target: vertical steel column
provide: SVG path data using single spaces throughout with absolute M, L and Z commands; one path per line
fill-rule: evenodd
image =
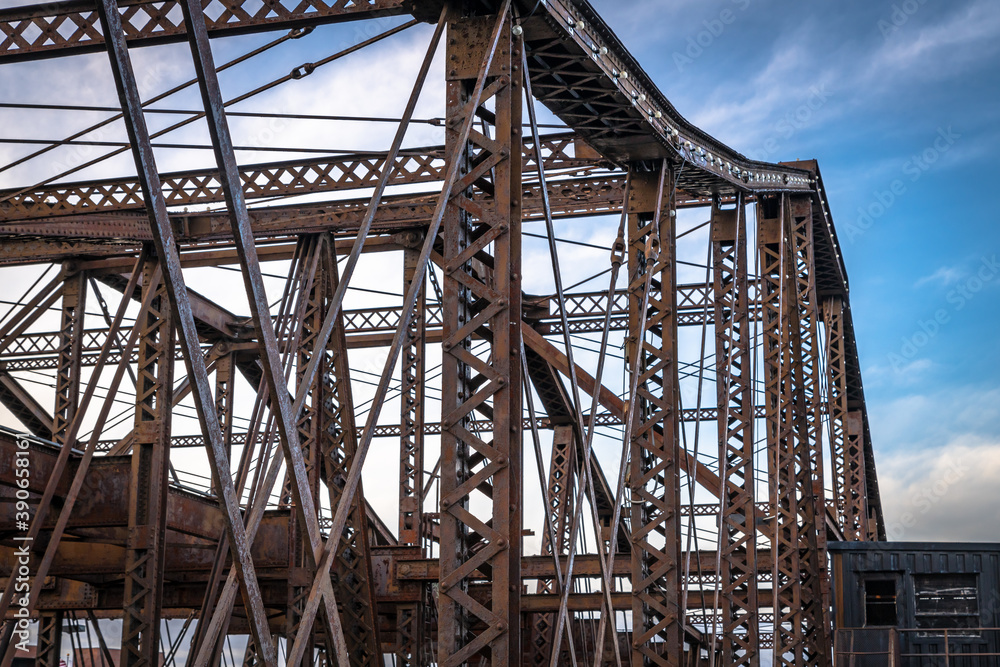
M 351 666 L 359 667 L 380 667 L 384 664 L 380 639 L 363 486 L 360 482 L 351 500 L 347 523 L 341 535 L 331 573 L 336 598 L 341 602 L 338 606 Z M 316 352 L 322 355 L 321 367 L 316 375 L 318 433 L 323 469 L 331 507 L 336 508 L 341 501 L 346 480 L 356 462 L 357 436 L 343 313 L 340 312 L 325 348 Z M 325 237 L 319 250 L 322 254 L 316 281 L 318 289 L 323 289 L 323 314 L 338 288 L 339 275 L 332 237 Z
M 522 444 L 521 361 L 520 353 L 521 281 L 520 223 L 521 219 L 521 37 L 513 33 L 509 14 L 452 19 L 448 26 L 446 153 L 458 156 L 459 178 L 443 217 L 444 261 L 441 500 L 441 553 L 439 595 L 439 663 L 445 667 L 484 661 L 496 666 L 514 664 L 520 660 L 521 457 Z M 482 604 L 470 598 L 468 587 L 473 571 L 484 568 L 492 572 L 488 602 Z M 495 34 L 499 39 L 478 105 L 473 98 L 482 63 L 487 62 Z M 492 439 L 486 442 L 470 425 L 476 411 L 492 418 Z M 472 131 L 465 142 L 462 135 L 472 113 L 494 127 L 492 133 Z M 471 353 L 472 336 L 479 332 L 490 344 L 489 359 Z M 484 196 L 473 202 L 473 190 Z
M 405 334 L 401 362 L 401 412 L 398 539 L 400 545 L 422 546 L 424 463 L 424 437 L 425 327 L 426 285 L 425 272 L 417 270 L 418 251 L 408 248 L 403 251 L 403 294 L 407 293 L 414 281 L 420 285 L 411 320 Z M 399 667 L 426 664 L 421 654 L 424 646 L 424 612 L 428 599 L 427 586 L 421 585 L 421 600 L 415 603 L 397 605 L 396 622 L 397 644 L 396 653 Z
M 802 667 L 801 581 L 799 575 L 799 526 L 798 521 L 800 497 L 796 484 L 792 426 L 793 397 L 790 331 L 789 317 L 793 314 L 794 289 L 789 253 L 789 229 L 785 217 L 786 200 L 779 196 L 760 196 L 757 203 L 758 223 L 758 246 L 761 284 L 760 288 L 763 330 L 766 430 L 772 524 L 774 635 L 773 664 Z
M 38 631 L 35 663 L 36 667 L 60 667 L 60 651 L 62 635 L 63 612 L 46 612 L 40 614 Z
M 629 399 L 637 402 L 632 432 L 629 489 L 631 500 L 632 586 L 632 642 L 631 664 L 635 667 L 651 664 L 673 667 L 681 665 L 683 644 L 680 617 L 680 507 L 679 428 L 677 406 L 677 370 L 675 242 L 675 212 L 672 193 L 673 173 L 641 172 L 633 168 L 630 175 L 631 189 L 628 202 L 629 256 L 629 335 L 626 358 L 634 359 L 637 345 L 639 366 L 631 371 L 639 373 L 637 394 Z M 652 273 L 645 327 L 639 328 L 647 271 Z
M 144 303 L 149 290 L 154 293 L 148 309 L 136 324 L 139 329 L 135 423 L 131 459 L 129 526 L 127 542 L 122 635 L 122 667 L 159 667 L 159 641 L 163 586 L 170 433 L 173 384 L 174 332 L 169 303 L 162 280 L 153 281 L 159 261 L 155 257 L 148 260 L 143 268 L 143 289 Z
M 423 462 L 425 319 L 426 289 L 421 287 L 405 337 L 401 368 L 400 498 L 399 503 L 399 544 L 420 545 L 420 527 L 423 513 L 421 499 L 423 487 Z M 407 292 L 414 281 L 426 282 L 423 271 L 417 274 L 415 270 L 419 252 L 407 248 L 403 253 L 403 293 Z
M 215 404 L 222 433 L 223 440 L 226 445 L 227 457 L 232 464 L 232 445 L 234 398 L 234 373 L 235 355 L 227 349 L 226 343 L 218 343 L 217 348 L 219 355 L 215 363 Z M 213 495 L 215 491 L 213 484 L 212 489 Z
M 79 398 L 81 355 L 84 327 L 84 317 L 86 301 L 87 281 L 85 272 L 79 271 L 74 272 L 72 266 L 64 266 L 66 277 L 62 289 L 62 307 L 60 327 L 52 440 L 60 444 L 64 443 L 67 429 L 75 416 Z
M 831 455 L 831 474 L 833 485 L 833 504 L 838 523 L 846 538 L 857 540 L 851 526 L 852 521 L 848 515 L 851 505 L 847 484 L 846 439 L 846 423 L 848 408 L 846 356 L 843 315 L 843 301 L 840 296 L 825 298 L 822 303 L 822 308 L 826 338 L 825 342 L 829 415 L 829 432 Z
M 847 363 L 844 300 L 839 295 L 823 299 L 823 312 L 826 334 L 826 349 L 832 473 L 836 514 L 841 528 L 847 540 L 859 541 L 868 540 L 868 515 L 863 442 L 863 420 L 860 412 L 852 412 L 850 408 L 847 379 Z
M 874 519 L 869 516 L 867 476 L 866 472 L 864 416 L 862 410 L 852 410 L 847 413 L 846 426 L 846 444 L 845 453 L 847 461 L 847 497 L 851 503 L 848 516 L 851 520 L 852 538 L 859 540 L 878 540 Z
M 322 242 L 318 237 L 300 237 L 296 253 L 300 260 L 293 287 L 298 306 L 293 312 L 299 316 L 292 319 L 299 324 L 298 344 L 291 350 L 296 359 L 297 386 L 301 386 L 306 367 L 314 355 L 322 355 L 324 351 L 316 349 L 317 335 L 322 325 L 327 297 L 326 282 L 319 276 L 317 263 Z M 319 506 L 320 453 L 324 436 L 323 404 L 324 394 L 322 383 L 327 370 L 321 367 L 310 386 L 297 421 L 298 436 L 313 504 Z M 291 569 L 288 580 L 285 635 L 289 643 L 293 641 L 297 633 L 315 571 L 315 565 L 306 550 L 308 541 L 294 510 L 289 516 L 289 552 Z M 286 502 L 292 502 L 291 479 L 287 471 L 281 499 Z M 308 667 L 312 664 L 314 645 L 310 642 L 304 652 L 300 667 Z
M 551 457 L 548 480 L 548 493 L 549 505 L 546 509 L 557 541 L 554 545 L 548 531 L 542 532 L 541 555 L 564 554 L 568 553 L 574 504 L 574 472 L 576 468 L 576 444 L 573 435 L 574 428 L 569 425 L 554 426 Z M 531 643 L 527 650 L 530 665 L 549 665 L 554 644 L 555 614 L 547 612 L 532 614 Z M 558 592 L 553 579 L 538 579 L 536 592 L 540 594 Z M 563 649 L 568 655 L 568 646 L 564 645 Z
M 754 398 L 751 371 L 753 361 L 748 307 L 749 303 L 746 218 L 743 197 L 739 195 L 735 210 L 722 210 L 713 204 L 712 229 L 716 346 L 716 382 L 719 414 L 718 418 L 721 474 L 720 580 L 722 631 L 722 662 L 727 666 L 745 665 L 755 667 L 760 664 L 757 587 L 754 441 Z
M 823 465 L 822 426 L 822 393 L 820 383 L 820 343 L 818 330 L 819 306 L 815 282 L 815 268 L 812 231 L 813 199 L 807 195 L 789 197 L 787 206 L 792 232 L 797 327 L 794 331 L 795 387 L 795 448 L 797 463 L 797 486 L 804 501 L 799 505 L 800 539 L 800 575 L 803 582 L 802 615 L 805 637 L 805 660 L 808 665 L 830 665 L 831 659 L 829 611 L 830 605 L 830 584 L 827 566 L 826 512 Z

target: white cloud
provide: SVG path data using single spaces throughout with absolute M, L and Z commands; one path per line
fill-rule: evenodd
M 690 116 L 691 122 L 724 140 L 731 140 L 738 151 L 750 153 L 769 139 L 785 143 L 798 131 L 829 117 L 837 105 L 826 107 L 829 97 L 836 95 L 837 77 L 835 72 L 816 63 L 806 45 L 807 39 L 792 42 L 779 41 L 767 64 L 760 72 L 741 84 L 727 81 L 725 86 L 717 87 Z M 801 117 L 795 115 L 804 106 Z
M 968 386 L 926 394 L 909 395 L 883 404 L 869 404 L 880 489 L 887 522 L 897 533 L 889 538 L 907 540 L 964 541 L 997 540 L 1000 536 L 1000 388 Z
M 956 267 L 943 266 L 939 268 L 931 274 L 920 278 L 913 286 L 918 287 L 929 284 L 936 284 L 949 285 L 953 283 L 965 274 L 965 273 Z
M 959 435 L 931 449 L 899 452 L 879 459 L 879 483 L 886 519 L 888 539 L 898 541 L 997 541 L 1000 537 L 1000 437 L 990 439 L 967 435 Z
M 992 0 L 974 0 L 942 20 L 918 29 L 905 23 L 894 32 L 888 34 L 884 46 L 876 52 L 872 59 L 870 72 L 876 75 L 888 73 L 907 73 L 926 77 L 930 75 L 947 75 L 970 62 L 979 60 L 997 48 L 996 37 L 1000 35 L 1000 17 Z

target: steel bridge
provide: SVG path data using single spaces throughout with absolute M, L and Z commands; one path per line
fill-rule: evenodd
M 0 435 L 2 667 L 13 664 L 29 616 L 37 625 L 37 665 L 58 667 L 60 644 L 95 646 L 91 659 L 111 664 L 106 618 L 121 624 L 121 666 L 310 665 L 832 665 L 828 541 L 885 539 L 843 258 L 817 163 L 751 161 L 682 118 L 586 0 L 70 0 L 0 10 L 0 61 L 9 72 L 29 61 L 107 56 L 118 99 L 88 108 L 63 98 L 46 105 L 9 104 L 24 111 L 95 113 L 107 120 L 69 136 L 38 142 L 3 171 L 79 146 L 133 157 L 136 175 L 84 181 L 72 175 L 100 159 L 0 192 L 0 267 L 8 309 L 0 323 L 0 399 L 10 420 Z M 284 148 L 296 159 L 252 164 L 240 160 L 239 118 L 273 118 L 288 124 L 384 122 L 386 118 L 336 117 L 233 106 L 260 93 L 345 65 L 408 30 L 428 37 L 412 90 L 399 92 L 392 143 L 375 153 Z M 223 98 L 218 72 L 313 39 L 342 22 L 355 22 L 363 39 L 235 98 Z M 187 42 L 196 76 L 175 90 L 139 95 L 144 48 Z M 214 38 L 271 32 L 274 39 L 225 64 L 213 57 Z M 167 151 L 210 149 L 211 168 L 168 173 L 156 164 Z M 588 228 L 605 248 L 583 267 L 567 257 L 565 237 Z M 208 130 L 204 147 L 165 143 L 164 134 L 195 122 Z M 443 77 L 440 119 L 417 118 L 419 96 Z M 418 122 L 438 133 L 440 146 L 412 147 L 404 136 Z M 246 296 L 210 297 L 212 281 L 238 275 Z M 187 88 L 200 94 L 198 109 L 166 108 L 169 96 Z M 96 141 L 93 133 L 115 122 L 128 140 Z M 547 294 L 525 292 L 540 281 L 552 286 Z M 64 635 L 66 620 L 86 630 Z

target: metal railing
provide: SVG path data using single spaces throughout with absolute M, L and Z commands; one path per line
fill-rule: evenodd
M 836 667 L 1000 667 L 1000 628 L 907 629 L 887 628 L 838 629 L 835 636 L 834 653 Z

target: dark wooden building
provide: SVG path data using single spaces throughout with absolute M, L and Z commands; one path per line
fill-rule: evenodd
M 897 666 L 904 667 L 1000 667 L 1000 543 L 941 543 L 841 542 L 830 544 L 836 637 L 837 664 L 853 667 Z

